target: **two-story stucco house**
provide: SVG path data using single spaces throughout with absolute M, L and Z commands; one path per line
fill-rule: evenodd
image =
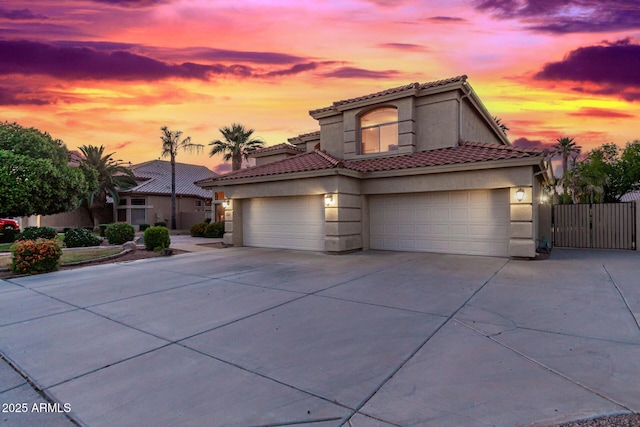
M 340 253 L 365 249 L 401 251 L 418 251 L 499 256 L 532 257 L 543 231 L 539 230 L 538 203 L 542 185 L 551 172 L 543 150 L 513 147 L 468 83 L 465 76 L 421 84 L 415 83 L 356 98 L 336 102 L 327 107 L 310 111 L 310 115 L 319 122 L 320 131 L 292 138 L 286 143 L 263 149 L 255 153 L 256 166 L 196 183 L 205 189 L 224 192 L 230 202 L 226 212 L 225 243 L 235 245 L 312 250 Z

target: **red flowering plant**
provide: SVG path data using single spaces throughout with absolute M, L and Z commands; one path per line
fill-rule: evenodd
M 36 240 L 30 240 L 18 241 L 11 247 L 12 255 L 12 259 L 11 270 L 16 273 L 25 274 L 38 274 L 58 270 L 62 251 L 57 240 L 38 239 Z

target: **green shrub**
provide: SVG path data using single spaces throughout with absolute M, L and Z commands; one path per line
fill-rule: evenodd
M 101 237 L 105 237 L 105 234 L 106 228 L 110 225 L 114 223 L 107 223 L 105 224 L 99 224 L 99 233 Z
M 205 223 L 210 224 L 211 222 L 211 218 L 206 218 L 204 221 Z
M 166 222 L 161 221 L 159 222 L 155 222 L 154 225 L 155 226 L 167 227 L 167 226 Z
M 200 222 L 200 223 L 193 224 L 190 228 L 190 235 L 193 237 L 204 237 L 206 229 L 208 225 L 208 224 L 204 222 Z
M 64 242 L 65 242 L 67 248 L 98 246 L 101 240 L 94 236 L 91 231 L 90 231 L 85 228 L 79 228 L 77 229 L 72 229 L 65 232 Z
M 145 230 L 144 235 L 144 240 L 146 249 L 149 250 L 159 251 L 169 247 L 171 242 L 169 235 L 169 230 L 165 227 L 159 226 L 155 226 L 149 228 Z
M 110 244 L 122 245 L 126 242 L 134 240 L 135 235 L 135 231 L 134 227 L 127 223 L 115 223 L 108 226 L 105 231 L 105 235 L 108 240 Z
M 55 229 L 50 227 L 38 227 L 33 226 L 29 227 L 26 227 L 16 238 L 17 241 L 29 240 L 44 239 L 53 239 L 57 238 L 57 233 Z
M 144 223 L 139 225 L 139 229 L 140 231 L 144 231 L 151 227 L 150 224 L 149 224 Z
M 216 222 L 207 225 L 204 235 L 204 237 L 213 238 L 219 238 L 223 237 L 224 233 L 224 222 Z
M 65 233 L 73 228 L 68 227 L 64 227 L 63 229 L 63 233 L 67 234 Z
M 16 239 L 17 236 L 20 232 L 20 230 L 13 229 L 7 228 L 3 228 L 5 229 L 0 229 L 0 243 L 13 243 Z
M 43 239 L 25 240 L 16 242 L 12 247 L 12 257 L 11 270 L 17 273 L 38 274 L 58 270 L 62 253 L 57 240 Z

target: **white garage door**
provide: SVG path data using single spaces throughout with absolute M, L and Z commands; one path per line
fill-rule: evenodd
M 296 249 L 303 250 L 324 251 L 325 224 L 324 217 L 324 206 L 322 196 L 301 196 L 299 197 L 284 197 L 247 199 L 243 203 L 243 241 L 245 246 Z
M 374 196 L 370 198 L 370 221 L 371 225 L 370 244 L 372 249 L 403 251 L 416 251 L 498 256 L 507 256 L 508 251 L 510 214 L 508 189 L 500 190 L 486 190 L 422 193 L 407 195 L 396 195 Z

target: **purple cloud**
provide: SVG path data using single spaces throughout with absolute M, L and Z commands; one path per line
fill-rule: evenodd
M 124 51 L 105 52 L 86 47 L 59 47 L 48 44 L 26 41 L 0 41 L 0 74 L 48 75 L 56 78 L 73 79 L 118 80 L 130 81 L 134 80 L 153 81 L 173 77 L 206 80 L 212 75 L 223 75 L 252 76 L 252 68 L 240 65 L 227 66 L 218 64 L 206 65 L 187 62 L 180 64 L 172 64 Z
M 98 3 L 105 4 L 122 7 L 131 8 L 141 8 L 154 6 L 170 2 L 167 0 L 92 0 L 93 2 Z
M 391 70 L 379 71 L 369 70 L 353 67 L 342 67 L 330 72 L 322 74 L 324 77 L 335 78 L 345 78 L 349 79 L 352 78 L 375 79 L 385 79 L 397 76 L 400 73 L 396 70 Z
M 565 1 L 549 0 L 475 0 L 475 9 L 485 11 L 500 19 L 524 19 L 528 25 L 524 28 L 534 31 L 560 34 L 582 32 L 600 32 L 630 30 L 640 28 L 640 11 L 636 0 L 569 0 Z
M 383 44 L 379 44 L 378 47 L 392 49 L 396 50 L 407 51 L 426 52 L 430 50 L 426 47 L 421 45 L 404 43 L 385 43 Z
M 427 22 L 428 21 L 436 23 L 459 23 L 466 22 L 467 20 L 463 18 L 456 17 L 442 16 L 435 16 L 433 17 L 427 18 Z
M 530 140 L 524 137 L 516 139 L 512 143 L 513 147 L 514 146 L 525 148 L 534 148 L 547 149 L 552 150 L 553 143 L 546 143 L 539 140 Z
M 572 51 L 564 57 L 562 61 L 546 64 L 541 71 L 535 74 L 534 78 L 538 80 L 553 81 L 569 81 L 585 83 L 588 85 L 574 87 L 573 91 L 612 96 L 617 96 L 629 101 L 640 100 L 640 45 L 633 44 L 627 39 L 613 43 L 606 43 L 600 46 L 594 46 L 582 47 Z
M 4 9 L 0 8 L 0 18 L 11 20 L 25 20 L 44 19 L 48 19 L 47 16 L 34 14 L 31 10 L 27 9 L 12 10 Z
M 298 74 L 304 72 L 316 69 L 320 64 L 313 62 L 308 62 L 310 63 L 297 64 L 289 68 L 282 70 L 273 71 L 265 74 L 266 77 L 278 77 L 282 76 Z
M 582 108 L 576 112 L 569 113 L 570 116 L 585 117 L 613 118 L 634 118 L 634 115 L 625 113 L 618 111 L 596 108 Z
M 49 101 L 32 97 L 28 90 L 24 88 L 6 87 L 0 87 L 0 105 L 47 105 L 51 103 Z
M 227 163 L 223 163 L 216 165 L 213 169 L 213 171 L 221 175 L 226 173 L 231 172 L 232 166 L 231 164 Z

